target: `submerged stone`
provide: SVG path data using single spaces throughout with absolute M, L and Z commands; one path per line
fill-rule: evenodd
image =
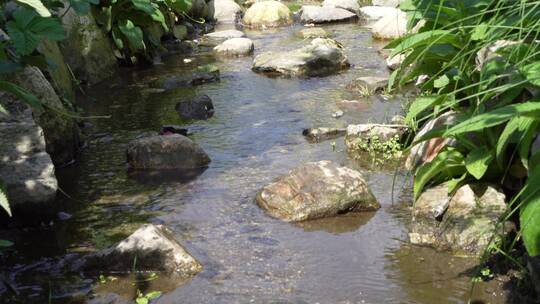
M 178 275 L 182 277 L 190 277 L 198 273 L 202 270 L 202 265 L 185 250 L 181 244 L 177 242 L 170 230 L 161 225 L 146 224 L 138 229 L 126 239 L 111 247 L 85 257 L 84 266 L 84 270 L 99 270 L 109 272 L 132 272 L 135 263 L 136 271 L 156 271 L 169 273 Z
M 318 27 L 313 27 L 309 28 L 305 28 L 297 32 L 297 36 L 307 39 L 310 38 L 323 38 L 330 37 L 330 33 L 329 33 L 322 28 Z
M 386 88 L 388 84 L 389 77 L 385 76 L 386 77 L 376 76 L 364 76 L 356 79 L 349 83 L 347 87 L 349 89 L 358 91 L 361 95 L 365 96 L 369 96 L 380 92 Z
M 287 52 L 266 52 L 255 57 L 252 68 L 255 72 L 266 73 L 272 75 L 297 76 L 323 76 L 338 72 L 349 67 L 350 65 L 341 45 L 337 42 L 328 38 L 315 38 L 310 44 L 299 49 Z
M 128 144 L 127 151 L 127 160 L 131 167 L 135 169 L 191 169 L 205 167 L 210 163 L 210 159 L 203 149 L 189 138 L 179 134 L 173 134 L 169 135 L 162 135 L 138 138 L 133 140 Z
M 258 205 L 267 211 L 269 215 L 287 221 L 300 221 L 333 216 L 348 212 L 371 211 L 379 209 L 380 205 L 369 189 L 361 173 L 355 170 L 341 166 L 329 161 L 320 161 L 305 164 L 280 177 L 275 181 L 264 187 L 257 193 L 256 200 Z
M 214 107 L 211 99 L 206 95 L 200 95 L 193 98 L 184 99 L 177 103 L 175 107 L 176 110 L 182 119 L 198 119 L 205 120 L 213 116 L 214 112 Z
M 302 133 L 309 141 L 314 142 L 320 142 L 325 140 L 334 139 L 346 135 L 346 128 L 332 128 L 320 127 L 318 128 L 304 129 Z
M 410 240 L 412 244 L 428 245 L 439 249 L 480 256 L 493 239 L 495 241 L 505 233 L 505 226 L 501 224 L 498 231 L 496 225 L 499 219 L 505 212 L 507 207 L 504 194 L 490 185 L 484 184 L 468 184 L 459 188 L 453 196 L 449 196 L 447 183 L 425 190 L 420 196 L 413 206 L 413 216 L 411 225 Z

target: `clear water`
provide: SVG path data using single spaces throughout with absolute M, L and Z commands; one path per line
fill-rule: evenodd
M 72 198 L 58 199 L 58 205 L 74 217 L 50 228 L 24 233 L 17 245 L 18 252 L 3 269 L 9 269 L 11 279 L 20 289 L 19 303 L 41 303 L 51 293 L 54 302 L 83 302 L 91 288 L 98 293 L 115 292 L 132 299 L 137 288 L 164 291 L 159 303 L 466 303 L 471 293 L 470 277 L 461 273 L 474 265 L 474 260 L 454 257 L 425 248 L 412 247 L 407 242 L 407 223 L 410 211 L 410 179 L 405 172 L 373 170 L 348 159 L 344 151 L 343 138 L 336 139 L 336 149 L 332 149 L 332 141 L 311 144 L 302 137 L 302 128 L 321 126 L 343 127 L 350 123 L 385 122 L 402 111 L 401 99 L 364 98 L 358 109 L 343 108 L 345 115 L 337 120 L 330 115 L 339 109 L 339 100 L 358 98 L 344 88 L 347 83 L 357 76 L 386 74 L 387 70 L 368 31 L 355 23 L 324 26 L 345 48 L 352 66 L 349 71 L 323 78 L 297 79 L 270 78 L 251 72 L 252 58 L 217 58 L 207 51 L 193 56 L 171 55 L 163 58 L 163 64 L 149 69 L 123 71 L 120 78 L 88 90 L 81 104 L 88 115 L 111 115 L 110 119 L 93 120 L 89 143 L 77 165 L 59 172 L 62 187 Z M 362 170 L 382 208 L 374 213 L 353 214 L 296 224 L 286 223 L 269 217 L 253 202 L 256 191 L 271 180 L 304 162 L 327 159 Z M 92 284 L 93 277 L 68 276 L 57 263 L 67 256 L 108 246 L 128 235 L 142 223 L 163 223 L 174 231 L 178 239 L 204 266 L 203 272 L 182 285 L 160 278 L 141 287 L 132 285 L 133 277 L 125 277 L 107 284 Z M 145 178 L 130 176 L 125 163 L 125 144 L 143 131 L 158 130 L 162 124 L 184 124 L 193 134 L 192 139 L 205 149 L 212 159 L 210 167 L 193 180 L 174 176 Z M 216 64 L 221 70 L 221 82 L 160 93 L 148 89 L 149 82 L 164 75 L 188 73 L 206 62 Z M 293 34 L 301 27 L 295 26 L 271 31 L 244 31 L 255 43 L 255 53 L 294 49 L 307 43 Z M 196 94 L 208 94 L 214 102 L 216 116 L 206 121 L 182 122 L 174 110 L 176 99 Z M 490 303 L 502 303 L 505 299 L 490 285 L 478 285 L 472 297 Z M 183 58 L 192 58 L 192 63 L 184 63 Z M 17 301 L 3 296 L 3 301 Z

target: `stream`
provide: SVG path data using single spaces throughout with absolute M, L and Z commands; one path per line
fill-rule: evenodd
M 340 109 L 337 101 L 360 98 L 345 89 L 347 83 L 359 76 L 388 74 L 385 62 L 376 51 L 384 45 L 372 40 L 369 30 L 357 24 L 324 25 L 344 47 L 352 65 L 350 69 L 337 75 L 320 78 L 272 78 L 251 72 L 252 57 L 221 58 L 204 51 L 191 55 L 170 54 L 162 58 L 162 63 L 151 68 L 124 69 L 118 78 L 86 90 L 79 103 L 87 115 L 111 115 L 110 119 L 91 120 L 87 146 L 76 165 L 57 171 L 62 190 L 70 196 L 58 198 L 56 204 L 74 217 L 47 227 L 19 232 L 15 247 L 17 253 L 3 269 L 9 269 L 10 279 L 18 288 L 20 295 L 16 303 L 46 303 L 50 295 L 52 303 L 84 303 L 91 291 L 100 294 L 112 292 L 133 300 L 137 288 L 129 275 L 105 284 L 95 283 L 97 278 L 65 273 L 59 265 L 66 257 L 106 247 L 124 238 L 145 222 L 164 224 L 174 232 L 176 237 L 205 268 L 202 272 L 180 286 L 162 277 L 144 284 L 145 292 L 156 290 L 164 292 L 156 303 L 466 303 L 470 296 L 481 303 L 504 303 L 505 298 L 493 283 L 477 285 L 471 292 L 471 278 L 467 273 L 477 261 L 410 245 L 407 237 L 411 200 L 411 178 L 408 172 L 376 169 L 348 158 L 342 138 L 318 143 L 309 143 L 302 135 L 303 128 L 323 126 L 344 127 L 350 123 L 389 122 L 393 115 L 403 113 L 402 98 L 365 97 L 360 108 L 340 108 L 346 113 L 340 118 L 333 118 L 331 114 Z M 376 212 L 361 213 L 293 224 L 269 217 L 254 201 L 256 191 L 278 176 L 304 162 L 327 160 L 361 170 L 382 208 Z M 126 143 L 144 131 L 157 131 L 165 124 L 185 125 L 193 135 L 189 136 L 206 151 L 212 160 L 208 168 L 196 176 L 133 176 L 127 169 L 125 158 Z M 221 82 L 163 92 L 153 92 L 145 84 L 163 74 L 191 73 L 199 65 L 212 63 L 220 68 Z M 243 30 L 255 42 L 255 54 L 267 51 L 292 50 L 308 43 L 294 34 L 302 26 L 295 26 L 265 31 Z M 182 122 L 174 108 L 179 97 L 206 94 L 213 100 L 216 115 L 207 121 Z M 12 303 L 9 298 L 2 296 L 2 303 Z

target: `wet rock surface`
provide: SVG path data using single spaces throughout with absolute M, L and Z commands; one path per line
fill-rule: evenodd
M 256 56 L 254 60 L 252 69 L 256 72 L 265 73 L 272 75 L 297 76 L 323 76 L 334 73 L 347 68 L 350 65 L 341 45 L 332 39 L 324 38 L 316 38 L 308 45 L 299 49 L 287 52 L 268 52 Z
M 445 183 L 438 186 L 425 190 L 414 204 L 412 221 L 411 225 L 410 240 L 413 244 L 426 245 L 445 250 L 473 255 L 481 255 L 492 239 L 497 242 L 498 235 L 503 235 L 505 227 L 501 225 L 496 229 L 496 223 L 506 210 L 505 195 L 490 185 L 484 184 L 468 184 L 459 188 L 453 196 L 448 196 L 448 185 Z
M 360 8 L 358 1 L 354 0 L 324 0 L 322 4 L 323 7 L 334 7 L 344 9 L 356 14 L 357 14 Z
M 277 1 L 270 0 L 268 1 L 257 2 L 250 6 L 245 13 L 243 19 L 243 24 L 248 27 L 256 28 L 269 27 L 277 27 L 293 23 L 292 14 L 288 7 L 282 3 Z
M 252 54 L 254 49 L 254 45 L 252 40 L 247 38 L 231 38 L 218 45 L 213 49 L 219 54 L 230 56 L 244 56 Z
M 208 14 L 210 18 L 215 20 L 218 23 L 234 23 L 241 19 L 242 12 L 241 8 L 235 1 L 231 0 L 212 0 L 208 2 Z
M 325 7 L 318 6 L 308 5 L 302 7 L 300 11 L 300 18 L 301 22 L 306 23 L 322 23 L 341 22 L 355 20 L 357 17 L 357 15 L 345 9 L 329 6 L 323 6 Z
M 206 95 L 200 95 L 193 98 L 187 98 L 182 100 L 176 104 L 175 109 L 178 113 L 182 119 L 193 119 L 206 120 L 214 115 L 214 107 L 211 99 Z
M 93 271 L 100 270 L 110 272 L 129 272 L 133 270 L 134 261 L 136 258 L 136 271 L 158 271 L 178 275 L 182 277 L 189 277 L 195 275 L 202 270 L 202 265 L 186 251 L 186 249 L 175 239 L 170 230 L 161 225 L 146 224 L 138 229 L 126 239 L 111 247 L 85 257 L 83 269 L 87 271 Z
M 326 31 L 322 28 L 318 27 L 312 27 L 310 28 L 305 28 L 301 30 L 296 33 L 299 37 L 308 39 L 311 38 L 326 38 L 331 36 L 331 34 Z
M 222 30 L 224 31 L 219 31 L 206 34 L 201 38 L 200 44 L 204 46 L 216 46 L 222 43 L 227 40 L 235 38 L 241 38 L 245 37 L 245 35 L 242 31 L 234 30 Z
M 210 163 L 210 159 L 203 149 L 190 139 L 180 134 L 174 134 L 170 135 L 162 135 L 145 137 L 134 139 L 128 144 L 127 153 L 127 160 L 130 166 L 134 169 L 191 169 L 204 167 Z
M 403 125 L 394 125 L 372 124 L 358 124 L 354 125 L 352 124 L 347 127 L 346 132 L 345 143 L 347 148 L 349 152 L 357 151 L 360 145 L 365 142 L 369 142 L 373 137 L 377 137 L 377 140 L 383 142 L 387 141 L 395 137 L 401 138 L 406 131 L 407 131 L 407 127 Z
M 374 6 L 364 6 L 359 9 L 359 15 L 362 19 L 373 22 L 381 19 L 388 16 L 397 16 L 400 11 L 400 10 L 397 9 L 392 7 Z
M 346 128 L 335 128 L 320 127 L 314 128 L 304 129 L 302 133 L 310 142 L 319 142 L 327 140 L 332 139 L 338 138 L 345 135 L 347 131 Z
M 300 221 L 333 216 L 348 212 L 371 211 L 377 210 L 380 206 L 366 184 L 361 173 L 355 170 L 340 166 L 330 161 L 319 161 L 305 164 L 291 171 L 260 190 L 256 197 L 256 202 L 272 216 L 287 221 Z
M 357 90 L 363 95 L 367 96 L 372 95 L 376 93 L 379 93 L 385 89 L 388 85 L 388 77 L 376 76 L 364 76 L 356 79 L 347 85 L 348 89 Z

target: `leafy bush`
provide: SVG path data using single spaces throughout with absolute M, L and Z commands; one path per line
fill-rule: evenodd
M 106 32 L 110 34 L 115 45 L 120 52 L 116 55 L 121 58 L 133 63 L 136 61 L 135 55 L 148 55 L 150 49 L 161 47 L 159 36 L 155 34 L 155 31 L 160 32 L 159 26 L 163 31 L 168 32 L 170 28 L 180 17 L 185 16 L 192 6 L 191 0 L 106 0 L 101 2 L 95 10 L 97 20 L 102 25 Z
M 457 114 L 456 124 L 435 128 L 413 144 L 437 137 L 456 139 L 456 146 L 444 148 L 432 162 L 423 165 L 417 169 L 414 190 L 416 198 L 427 185 L 450 181 L 449 193 L 465 183 L 479 180 L 498 184 L 513 196 L 508 217 L 519 211 L 521 232 L 526 249 L 531 257 L 540 254 L 540 193 L 537 186 L 540 181 L 540 152 L 531 145 L 537 136 L 540 119 L 540 51 L 538 41 L 540 37 L 540 1 L 496 0 L 406 0 L 401 5 L 402 9 L 408 11 L 410 28 L 421 22 L 425 22 L 418 32 L 392 42 L 386 47 L 394 49 L 390 56 L 405 54 L 405 61 L 392 75 L 390 86 L 399 86 L 425 74 L 430 78 L 421 88 L 422 94 L 411 105 L 405 121 L 414 128 L 451 110 Z

